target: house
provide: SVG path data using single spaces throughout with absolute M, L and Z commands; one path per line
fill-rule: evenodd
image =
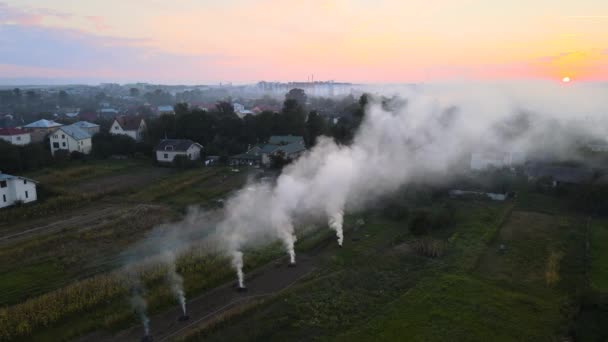
M 73 125 L 61 127 L 50 135 L 50 146 L 52 154 L 55 155 L 55 152 L 59 150 L 65 150 L 69 153 L 76 151 L 85 154 L 89 154 L 92 148 L 92 135 L 87 131 L 81 129 Z
M 271 156 L 281 153 L 283 154 L 285 158 L 293 160 L 297 158 L 306 151 L 306 149 L 303 137 L 299 136 L 271 136 L 267 144 L 261 144 L 249 149 L 246 153 L 241 154 L 230 157 L 229 161 L 231 165 L 262 165 L 266 166 L 270 165 Z
M 84 121 L 79 121 L 71 125 L 79 128 L 87 132 L 92 135 L 99 133 L 100 127 L 99 125 L 90 122 Z
M 477 171 L 492 168 L 501 168 L 510 167 L 525 163 L 525 157 L 523 153 L 515 152 L 493 151 L 485 151 L 483 152 L 472 152 L 471 159 L 470 168 Z
M 121 117 L 116 117 L 110 128 L 109 133 L 117 135 L 125 135 L 130 137 L 139 142 L 142 140 L 147 128 L 145 121 L 142 117 L 138 116 L 119 116 Z
M 157 107 L 157 111 L 158 115 L 173 114 L 175 114 L 173 106 L 166 105 L 162 105 Z
M 104 108 L 99 111 L 99 117 L 103 118 L 104 119 L 112 119 L 116 118 L 119 114 L 119 111 L 113 108 Z
M 191 160 L 196 160 L 200 159 L 201 151 L 204 148 L 199 144 L 191 140 L 179 139 L 162 139 L 155 149 L 157 161 L 163 163 L 172 163 L 175 157 L 180 155 L 183 156 L 187 156 Z
M 54 121 L 42 119 L 21 127 L 26 130 L 30 133 L 32 142 L 41 142 L 45 139 L 48 134 L 53 132 L 63 125 Z
M 15 204 L 18 202 L 29 203 L 37 200 L 36 186 L 37 182 L 23 177 L 9 175 L 0 172 L 0 208 L 8 207 Z
M 524 169 L 524 171 L 527 176 L 529 181 L 535 181 L 544 178 L 549 179 L 554 187 L 560 185 L 575 185 L 586 184 L 592 182 L 594 177 L 594 171 L 586 167 L 553 165 L 545 163 L 534 162 L 532 163 L 528 163 Z
M 14 145 L 28 145 L 31 141 L 31 137 L 30 133 L 24 130 L 16 128 L 0 128 L 0 139 L 8 142 Z

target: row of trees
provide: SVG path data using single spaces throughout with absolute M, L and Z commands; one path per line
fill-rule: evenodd
M 306 105 L 307 99 L 306 94 L 301 89 L 294 89 L 287 94 L 282 109 L 279 113 L 265 111 L 257 115 L 247 115 L 240 119 L 229 102 L 219 102 L 214 110 L 208 112 L 195 108 L 189 108 L 187 104 L 181 103 L 175 106 L 175 116 L 163 116 L 149 122 L 147 140 L 149 144 L 153 145 L 164 137 L 190 139 L 203 145 L 207 154 L 214 155 L 228 155 L 241 153 L 252 145 L 265 142 L 273 135 L 292 135 L 303 136 L 308 146 L 313 146 L 320 135 L 333 136 L 339 143 L 346 143 L 350 142 L 363 117 L 363 109 L 367 102 L 365 94 L 353 110 L 352 115 L 341 118 L 336 124 L 317 112 L 308 110 Z

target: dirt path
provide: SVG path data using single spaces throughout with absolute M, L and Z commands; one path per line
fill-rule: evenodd
M 286 259 L 279 263 L 271 263 L 246 275 L 247 292 L 236 292 L 236 285 L 233 281 L 191 300 L 187 303 L 190 320 L 183 322 L 177 321 L 182 312 L 177 306 L 170 310 L 154 316 L 150 320 L 151 335 L 155 342 L 162 341 L 168 341 L 179 336 L 225 311 L 245 304 L 255 299 L 271 296 L 287 288 L 292 285 L 315 269 L 315 257 L 302 254 L 298 259 L 298 267 L 288 268 Z M 78 340 L 83 342 L 88 341 L 139 341 L 143 335 L 143 327 L 139 325 L 113 335 L 106 332 L 99 332 L 87 335 Z
M 52 218 L 46 218 L 33 221 L 27 225 L 11 228 L 0 237 L 0 246 L 17 242 L 35 237 L 58 232 L 68 229 L 93 229 L 97 226 L 102 225 L 108 217 L 115 216 L 127 211 L 132 213 L 136 213 L 140 210 L 149 207 L 159 207 L 157 206 L 144 204 L 136 205 L 126 205 L 104 204 L 96 203 L 91 206 L 75 211 L 69 215 L 63 215 Z

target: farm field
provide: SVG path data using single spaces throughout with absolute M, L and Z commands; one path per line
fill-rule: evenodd
M 53 192 L 34 204 L 6 210 L 1 214 L 18 220 L 0 223 L 0 271 L 3 275 L 0 284 L 0 318 L 8 311 L 41 298 L 60 295 L 60 291 L 80 286 L 91 286 L 95 283 L 113 281 L 115 271 L 126 263 L 124 252 L 141 239 L 153 228 L 164 222 L 172 222 L 181 218 L 186 211 L 185 202 L 178 199 L 181 194 L 191 196 L 189 189 L 179 188 L 185 182 L 205 197 L 192 204 L 209 205 L 215 200 L 242 186 L 247 177 L 246 172 L 235 173 L 223 168 L 202 168 L 183 171 L 153 166 L 149 161 L 108 160 L 74 164 L 57 170 L 53 169 L 39 171 L 28 176 L 39 181 L 43 187 L 53 188 Z M 56 340 L 61 334 L 54 335 L 47 330 L 39 331 L 40 326 L 21 326 L 26 331 L 41 333 L 34 335 L 26 332 L 22 339 Z M 70 198 L 80 191 L 74 205 L 52 211 L 45 210 L 49 203 L 59 198 Z M 175 190 L 160 197 L 148 192 L 158 186 L 164 186 Z M 131 321 L 127 301 L 127 314 L 116 321 Z M 118 296 L 116 302 L 104 304 L 111 306 L 124 300 Z M 108 186 L 95 188 L 98 181 Z M 78 201 L 82 193 L 86 194 L 84 200 Z M 86 332 L 88 322 L 81 324 Z M 78 327 L 75 334 L 81 334 Z
M 446 253 L 440 258 L 427 258 L 412 252 L 414 238 L 404 229 L 405 223 L 370 217 L 363 231 L 355 233 L 364 239 L 346 243 L 344 248 L 325 259 L 315 278 L 308 279 L 274 298 L 235 314 L 214 325 L 207 325 L 183 338 L 188 341 L 305 340 L 309 339 L 351 341 L 384 340 L 441 341 L 450 340 L 473 341 L 512 341 L 563 340 L 575 335 L 586 341 L 598 340 L 602 330 L 599 325 L 584 338 L 576 324 L 578 294 L 585 290 L 585 242 L 586 218 L 573 215 L 550 215 L 551 208 L 539 212 L 522 209 L 527 206 L 519 203 L 501 204 L 469 201 L 455 202 L 459 218 L 454 226 L 436 232 L 435 238 L 446 240 Z M 602 319 L 602 312 L 589 312 L 585 318 Z M 534 206 L 542 208 L 542 202 L 552 199 L 537 197 Z
M 145 287 L 154 340 L 188 341 L 311 340 L 365 341 L 370 340 L 420 340 L 507 341 L 566 340 L 574 336 L 585 342 L 604 336 L 605 308 L 596 305 L 606 293 L 606 222 L 562 210 L 560 202 L 542 194 L 526 194 L 504 202 L 439 198 L 427 204 L 412 204 L 412 208 L 431 210 L 450 207 L 454 218 L 422 237 L 413 235 L 409 228 L 412 213 L 394 218 L 379 208 L 346 217 L 344 247 L 338 249 L 333 232 L 322 225 L 300 234 L 296 247 L 299 262 L 296 268 L 287 268 L 284 249 L 277 241 L 245 251 L 246 294 L 235 292 L 234 272 L 227 257 L 219 252 L 212 237 L 214 221 L 220 219 L 217 202 L 243 186 L 257 170 L 234 172 L 228 168 L 205 168 L 180 171 L 154 167 L 139 161 L 109 161 L 91 178 L 80 164 L 63 170 L 75 179 L 67 183 L 57 171 L 38 174 L 62 196 L 71 196 L 79 187 L 93 193 L 89 200 L 76 208 L 1 226 L 0 270 L 4 276 L 0 286 L 0 338 L 21 341 L 77 340 L 82 341 L 127 341 L 140 339 L 143 329 L 129 302 L 130 274 L 122 269 L 134 246 L 160 224 L 181 220 L 192 203 L 209 210 L 209 225 L 190 250 L 180 252 L 176 259 L 177 272 L 182 275 L 191 319 L 185 323 L 175 321 L 180 312 L 166 280 L 167 265 L 159 261 L 133 266 Z M 112 190 L 107 192 L 93 186 L 97 179 Z M 594 296 L 587 306 L 581 296 Z M 52 196 L 38 203 L 43 207 Z

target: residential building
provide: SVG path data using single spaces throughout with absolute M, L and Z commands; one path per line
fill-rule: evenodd
M 268 143 L 257 145 L 250 149 L 245 153 L 230 157 L 229 161 L 231 165 L 261 165 L 266 166 L 270 165 L 271 160 L 271 156 L 281 153 L 288 159 L 295 160 L 306 151 L 306 149 L 303 137 L 299 136 L 290 136 L 273 136 L 270 138 Z
M 554 164 L 538 162 L 529 162 L 524 169 L 524 171 L 527 176 L 529 181 L 535 181 L 544 178 L 551 181 L 552 186 L 565 185 L 574 185 L 587 184 L 592 182 L 594 178 L 594 174 L 593 170 L 587 167 L 555 165 Z
M 54 121 L 50 120 L 43 119 L 31 123 L 22 127 L 22 128 L 26 130 L 30 133 L 31 137 L 31 142 L 40 142 L 44 140 L 46 136 L 55 131 L 63 125 Z
M 17 203 L 18 202 L 27 203 L 32 202 L 37 200 L 36 183 L 38 182 L 22 177 L 5 174 L 0 172 L 0 208 L 8 207 Z
M 55 155 L 56 151 L 61 150 L 65 150 L 69 153 L 76 151 L 80 152 L 84 154 L 89 154 L 92 148 L 92 135 L 87 131 L 83 130 L 75 126 L 71 125 L 61 127 L 50 135 L 50 146 L 52 154 Z
M 31 141 L 31 137 L 30 133 L 24 130 L 16 128 L 0 128 L 0 139 L 8 142 L 14 145 L 28 145 Z
M 110 133 L 117 135 L 124 135 L 128 136 L 132 138 L 136 141 L 141 141 L 147 129 L 145 121 L 142 117 L 138 116 L 120 116 L 115 119 L 110 128 Z
M 157 113 L 160 115 L 171 114 L 175 114 L 174 111 L 174 107 L 169 105 L 163 105 L 157 107 Z
M 472 170 L 484 170 L 490 168 L 498 168 L 511 167 L 517 165 L 523 164 L 525 161 L 525 156 L 523 153 L 515 152 L 493 151 L 485 151 L 483 152 L 473 152 L 471 156 L 471 161 L 470 166 Z
M 203 146 L 191 140 L 179 139 L 162 139 L 155 149 L 157 161 L 163 163 L 172 163 L 175 157 L 180 155 L 188 157 L 191 160 L 199 160 Z
M 90 122 L 84 121 L 79 121 L 71 125 L 79 128 L 87 132 L 92 135 L 99 133 L 100 127 L 99 125 Z

